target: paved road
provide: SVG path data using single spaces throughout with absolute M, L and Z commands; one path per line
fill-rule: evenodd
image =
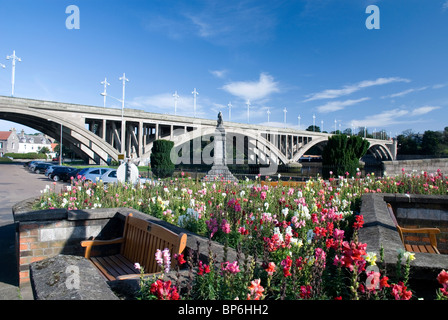
M 46 185 L 51 185 L 52 183 L 47 177 L 29 172 L 27 168 L 25 168 L 21 162 L 6 164 L 0 164 L 0 263 L 0 300 L 32 300 L 33 298 L 30 286 L 24 286 L 19 288 L 18 282 L 17 259 L 15 249 L 15 230 L 12 212 L 12 206 L 18 202 L 36 196 L 40 195 L 40 191 L 44 189 Z M 60 188 L 65 184 L 57 182 L 57 188 Z

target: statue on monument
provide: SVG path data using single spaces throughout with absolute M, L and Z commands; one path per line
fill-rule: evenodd
M 214 149 L 214 154 L 213 165 L 211 169 L 203 179 L 206 181 L 214 181 L 217 179 L 223 179 L 227 181 L 238 182 L 238 180 L 232 174 L 228 168 L 226 164 L 226 135 L 225 130 L 223 124 L 223 120 L 221 110 L 218 114 L 217 126 L 215 130 Z
M 218 127 L 223 125 L 223 120 L 221 111 L 219 111 L 218 116 L 217 125 Z

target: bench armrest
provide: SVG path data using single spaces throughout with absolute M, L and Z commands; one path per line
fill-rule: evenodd
M 118 237 L 120 238 L 117 238 L 109 240 L 89 240 L 81 241 L 81 246 L 86 248 L 85 251 L 85 255 L 84 257 L 88 259 L 90 256 L 91 250 L 93 246 L 104 245 L 116 244 L 125 242 L 123 237 Z
M 401 231 L 404 233 L 421 233 L 436 234 L 440 233 L 440 229 L 436 228 L 405 228 L 401 227 Z
M 121 275 L 116 277 L 116 280 L 124 280 L 135 279 L 139 279 L 143 276 L 144 279 L 146 279 L 149 277 L 156 279 L 157 276 L 163 274 L 160 272 L 156 272 L 158 273 L 149 273 L 139 274 L 141 273 L 131 274 Z
M 441 232 L 440 229 L 436 228 L 401 228 L 402 233 L 419 233 L 428 234 L 429 236 L 430 242 L 433 248 L 438 252 L 437 247 L 437 243 L 436 234 L 438 234 Z

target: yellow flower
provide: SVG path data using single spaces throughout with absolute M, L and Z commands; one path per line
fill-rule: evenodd
M 367 252 L 367 256 L 365 258 L 366 261 L 370 263 L 371 266 L 376 265 L 377 258 L 376 253 L 372 252 Z

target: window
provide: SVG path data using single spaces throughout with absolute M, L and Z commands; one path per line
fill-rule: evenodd
M 98 169 L 91 171 L 91 174 L 100 174 L 100 170 Z

